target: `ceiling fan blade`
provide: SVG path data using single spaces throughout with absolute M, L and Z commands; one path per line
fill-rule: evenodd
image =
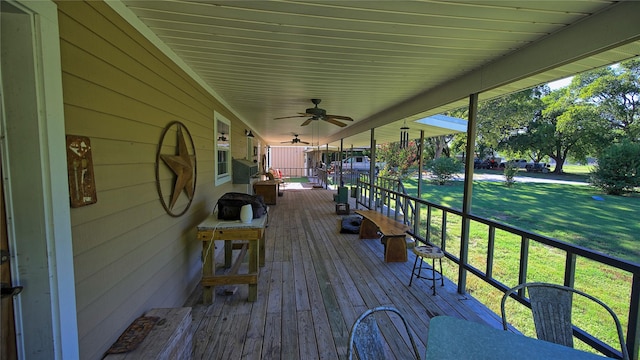
M 312 118 L 310 118 L 306 120 L 301 124 L 301 126 L 305 126 L 309 124 L 310 122 L 311 124 Z
M 305 144 L 307 144 L 308 146 L 309 142 L 301 141 L 300 141 L 300 143 Z
M 284 119 L 295 118 L 305 117 L 312 116 L 312 115 L 304 113 L 299 113 L 299 115 L 291 116 L 282 117 L 274 118 L 274 120 Z
M 328 114 L 324 116 L 327 118 L 332 118 L 340 120 L 349 121 L 354 121 L 351 117 L 338 115 L 330 115 Z
M 340 122 L 331 118 L 328 118 L 324 120 L 326 121 L 333 124 L 338 126 L 343 127 L 347 126 L 347 125 Z

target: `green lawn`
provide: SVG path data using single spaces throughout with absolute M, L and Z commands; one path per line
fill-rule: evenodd
M 289 177 L 291 178 L 286 178 L 286 181 L 292 183 L 307 183 L 309 182 L 308 177 Z
M 590 186 L 521 182 L 508 189 L 502 182 L 474 181 L 472 207 L 473 214 L 574 244 L 602 252 L 606 254 L 640 263 L 640 249 L 638 245 L 640 230 L 640 196 L 616 196 L 604 195 Z M 423 181 L 423 199 L 457 209 L 462 208 L 463 184 L 460 180 L 443 186 L 435 185 L 428 181 Z M 417 194 L 417 180 L 413 179 L 404 182 L 408 193 L 413 195 Z M 594 196 L 604 199 L 602 201 L 594 200 Z
M 640 263 L 640 249 L 638 245 L 640 229 L 640 196 L 621 197 L 604 195 L 590 186 L 519 182 L 509 189 L 503 182 L 474 181 L 472 213 L 476 215 L 638 263 Z M 577 264 L 575 286 L 592 294 L 611 306 L 621 318 L 621 322 L 626 326 L 629 306 L 631 275 L 618 270 L 579 258 Z M 563 283 L 564 252 L 532 242 L 529 260 L 528 281 Z M 517 284 L 520 237 L 496 230 L 493 277 L 510 286 Z M 574 321 L 579 325 L 616 348 L 616 335 L 606 314 L 587 304 L 575 303 Z M 457 181 L 441 187 L 425 180 L 423 187 L 423 199 L 457 209 L 462 208 L 463 182 Z M 473 222 L 470 231 L 469 263 L 482 270 L 486 269 L 487 226 Z M 467 291 L 499 314 L 499 303 L 502 293 L 470 274 L 467 283 Z M 458 256 L 461 222 L 460 218 L 450 215 L 447 220 L 447 239 L 446 250 Z M 535 335 L 529 316 L 520 310 L 510 322 L 530 337 Z M 446 260 L 444 274 L 455 282 L 457 278 L 457 266 Z M 431 218 L 434 225 L 432 240 L 437 241 L 440 214 L 435 211 Z M 417 193 L 417 179 L 404 181 L 408 193 Z M 588 350 L 587 346 L 576 344 L 578 348 Z M 592 196 L 602 197 L 603 201 L 595 200 Z

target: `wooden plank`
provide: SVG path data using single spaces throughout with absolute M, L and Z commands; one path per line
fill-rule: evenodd
M 311 311 L 305 310 L 307 311 L 299 311 L 297 316 L 298 320 L 297 335 L 299 346 L 300 356 L 297 358 L 315 359 L 319 359 L 318 345 L 317 344 L 313 317 Z
M 235 245 L 239 245 L 240 245 L 240 249 L 239 253 L 236 258 L 228 273 L 229 275 L 233 275 L 238 274 L 238 271 L 244 260 L 248 250 L 248 243 L 244 242 L 246 243 L 239 244 L 235 244 L 231 247 L 235 249 Z
M 229 326 L 226 330 L 229 334 L 225 343 L 224 349 L 221 353 L 219 359 L 237 359 L 241 358 L 245 341 L 245 334 L 246 334 L 248 325 L 251 319 L 249 314 L 235 314 L 228 320 Z
M 307 260 L 304 264 L 305 272 L 307 275 L 307 290 L 308 290 L 315 335 L 315 340 L 318 346 L 319 358 L 336 358 L 336 354 L 335 347 L 323 299 L 318 277 L 322 277 L 316 273 L 316 265 L 311 261 L 310 240 L 306 237 L 302 237 L 300 243 L 303 256 Z
M 272 271 L 270 279 L 269 293 L 268 297 L 267 306 L 267 313 L 281 313 L 282 309 L 282 298 L 287 294 L 283 294 L 282 283 L 282 262 L 274 262 L 272 265 Z
M 361 215 L 365 218 L 374 223 L 384 235 L 391 236 L 398 236 L 404 234 L 411 229 L 407 225 L 400 222 L 392 219 L 374 210 L 356 210 L 355 213 Z
M 407 263 L 384 263 L 383 244 L 376 240 L 359 240 L 356 234 L 339 234 L 336 223 L 340 216 L 335 214 L 331 190 L 289 190 L 270 214 L 271 222 L 265 233 L 265 266 L 261 268 L 258 280 L 259 299 L 253 303 L 246 302 L 247 287 L 241 287 L 235 295 L 224 297 L 218 295 L 210 310 L 193 312 L 208 319 L 200 320 L 194 338 L 194 359 L 209 358 L 269 359 L 278 358 L 330 359 L 345 358 L 348 332 L 356 317 L 369 308 L 382 305 L 394 306 L 404 314 L 416 339 L 420 353 L 424 354 L 430 317 L 443 314 L 483 322 L 488 317 L 486 309 L 456 293 L 456 285 L 447 279 L 444 287 L 438 286 L 437 296 L 431 295 L 431 281 L 414 280 L 412 287 L 407 287 L 414 259 L 411 252 Z M 394 317 L 382 321 L 382 335 L 391 342 L 390 352 L 398 354 L 394 358 L 404 358 L 410 349 L 409 340 L 396 329 L 402 324 Z M 500 318 L 493 318 L 492 323 L 498 327 Z M 194 301 L 201 301 L 197 296 L 193 296 Z
M 282 289 L 283 295 L 282 299 L 281 318 L 282 329 L 286 329 L 287 334 L 289 335 L 283 334 L 281 342 L 282 344 L 281 359 L 293 359 L 300 358 L 301 355 L 299 349 L 298 337 L 291 335 L 298 332 L 298 322 L 294 296 L 289 295 L 295 291 L 294 277 L 292 272 L 293 267 L 291 262 L 282 262 Z
M 203 277 L 200 283 L 204 286 L 217 286 L 221 285 L 242 284 L 257 284 L 258 280 L 258 274 L 236 274 L 234 275 L 226 275 L 223 277 L 209 276 L 211 277 Z
M 300 241 L 291 241 L 293 263 L 294 285 L 296 310 L 298 312 L 310 310 L 310 303 L 308 293 L 306 275 L 304 264 L 304 260 L 300 243 Z M 304 233 L 300 225 L 291 230 L 296 239 L 300 239 Z M 296 225 L 299 224 L 296 218 Z
M 282 335 L 281 314 L 278 312 L 267 313 L 265 328 L 265 336 L 263 346 L 263 350 L 262 359 L 281 359 L 281 341 Z
M 251 360 L 257 360 L 262 359 L 262 350 L 265 337 L 267 307 L 269 288 L 269 284 L 271 280 L 272 268 L 273 262 L 267 262 L 263 268 L 261 268 L 258 286 L 259 294 L 257 301 L 251 304 L 250 321 L 248 325 L 243 348 L 242 359 Z
M 104 358 L 107 360 L 160 359 L 158 360 L 180 359 L 190 359 L 190 352 L 179 352 L 187 347 L 190 351 L 192 347 L 191 316 L 191 307 L 183 308 L 171 308 L 153 309 L 147 312 L 144 316 L 157 317 L 160 319 L 154 326 L 137 348 L 129 352 L 114 354 L 109 354 Z

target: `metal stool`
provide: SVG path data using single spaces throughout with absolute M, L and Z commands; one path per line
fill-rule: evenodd
M 432 290 L 433 288 L 433 295 L 436 295 L 436 286 L 437 274 L 441 281 L 441 286 L 444 286 L 444 279 L 442 273 L 442 259 L 444 255 L 443 251 L 438 247 L 430 245 L 422 245 L 413 248 L 412 251 L 416 256 L 409 284 L 411 287 L 413 277 L 431 280 L 433 281 Z M 423 266 L 422 262 L 425 259 L 432 259 L 432 264 L 431 268 L 432 272 L 432 277 L 421 276 L 421 270 L 428 267 Z M 436 258 L 439 262 L 440 268 L 439 272 L 435 270 L 435 262 Z M 418 260 L 421 260 L 420 266 L 417 267 Z

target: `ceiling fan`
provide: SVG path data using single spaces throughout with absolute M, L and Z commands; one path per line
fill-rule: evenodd
M 225 142 L 223 141 L 227 141 L 227 137 L 225 137 L 225 133 L 223 132 L 219 133 L 222 135 L 220 136 L 219 136 L 217 140 L 220 141 Z
M 281 143 L 288 143 L 295 144 L 299 143 L 304 144 L 309 144 L 309 142 L 302 141 L 297 137 L 300 135 L 296 134 L 293 134 L 294 138 L 290 141 L 286 141 Z
M 347 125 L 337 120 L 348 121 L 354 121 L 351 117 L 339 115 L 335 115 L 327 114 L 325 109 L 319 108 L 318 109 L 318 105 L 321 101 L 321 99 L 311 99 L 311 102 L 316 106 L 312 108 L 307 108 L 304 113 L 299 113 L 299 115 L 283 117 L 275 118 L 274 120 L 293 118 L 302 117 L 310 117 L 302 123 L 301 126 L 306 126 L 314 120 L 323 120 L 335 125 L 342 127 L 348 126 Z

